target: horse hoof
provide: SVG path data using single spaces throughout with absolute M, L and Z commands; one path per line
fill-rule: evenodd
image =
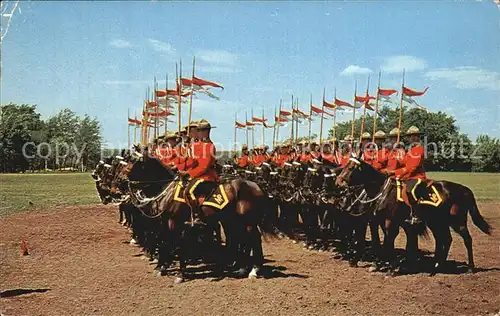
M 137 241 L 133 238 L 132 238 L 129 243 L 131 245 L 136 245 L 137 243 Z
M 157 264 L 158 263 L 158 259 L 156 258 L 152 260 L 151 261 L 152 264 Z
M 297 241 L 296 240 L 292 240 L 293 245 L 294 244 L 297 244 Z
M 163 275 L 162 271 L 156 271 L 155 274 L 155 276 L 159 277 L 163 276 Z
M 141 255 L 140 258 L 142 260 L 146 260 L 149 258 L 145 255 Z
M 257 278 L 257 274 L 258 270 L 257 268 L 252 268 L 252 269 L 248 276 L 248 279 L 255 279 Z
M 379 270 L 376 266 L 372 266 L 370 267 L 369 267 L 367 271 L 371 273 L 376 272 Z
M 236 276 L 239 277 L 244 277 L 246 274 L 246 272 L 244 268 L 240 268 L 240 269 L 236 271 Z
M 177 277 L 175 278 L 173 283 L 176 284 L 180 284 L 184 282 L 184 278 L 182 277 Z

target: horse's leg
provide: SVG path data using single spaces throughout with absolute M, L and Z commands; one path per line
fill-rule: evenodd
M 465 246 L 467 250 L 468 258 L 468 266 L 469 272 L 474 272 L 475 268 L 473 253 L 472 238 L 468 230 L 466 223 L 465 224 L 457 227 L 454 226 L 453 228 L 463 239 Z
M 389 262 L 389 269 L 394 270 L 396 266 L 395 261 L 396 261 L 395 254 L 395 249 L 394 245 L 396 237 L 399 233 L 399 226 L 394 223 L 391 219 L 386 219 L 385 222 L 386 233 L 383 245 L 384 249 L 383 259 L 385 262 Z
M 467 214 L 460 212 L 461 208 L 457 205 L 453 205 L 450 210 L 451 216 L 451 226 L 454 230 L 456 232 L 461 236 L 464 242 L 465 246 L 467 250 L 468 260 L 468 268 L 469 272 L 474 272 L 475 266 L 473 257 L 473 253 L 472 238 L 468 230 L 467 223 Z
M 252 256 L 252 260 L 253 266 L 251 271 L 248 276 L 248 278 L 256 278 L 259 271 L 262 267 L 264 262 L 264 258 L 262 246 L 261 234 L 256 226 L 250 226 L 248 229 L 252 230 L 249 232 L 250 236 L 249 237 L 251 241 L 251 247 L 253 252 Z

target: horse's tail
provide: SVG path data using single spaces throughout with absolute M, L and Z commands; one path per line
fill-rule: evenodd
M 481 231 L 487 234 L 491 234 L 491 227 L 480 213 L 473 192 L 468 188 L 466 188 L 465 197 L 468 204 L 467 206 L 473 222 Z

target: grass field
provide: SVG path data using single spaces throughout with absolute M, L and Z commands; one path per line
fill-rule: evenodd
M 100 202 L 97 195 L 93 181 L 90 174 L 69 173 L 67 174 L 0 174 L 0 216 L 15 212 L 33 209 L 46 208 L 63 205 L 73 205 L 99 203 Z M 428 177 L 438 180 L 447 180 L 463 184 L 471 188 L 478 200 L 500 200 L 500 174 L 486 173 L 464 173 L 430 172 Z M 31 201 L 34 205 L 29 205 Z
M 68 205 L 91 204 L 100 202 L 96 191 L 94 182 L 89 173 L 61 173 L 59 174 L 0 174 L 0 216 L 15 212 L 33 209 L 46 208 L 63 205 Z M 29 205 L 31 201 L 34 205 Z

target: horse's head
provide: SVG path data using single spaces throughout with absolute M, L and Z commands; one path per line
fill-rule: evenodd
M 382 177 L 385 178 L 385 176 L 380 173 L 373 167 L 357 157 L 353 156 L 349 160 L 336 179 L 336 185 L 340 187 L 345 186 L 365 185 L 370 182 L 377 180 Z

